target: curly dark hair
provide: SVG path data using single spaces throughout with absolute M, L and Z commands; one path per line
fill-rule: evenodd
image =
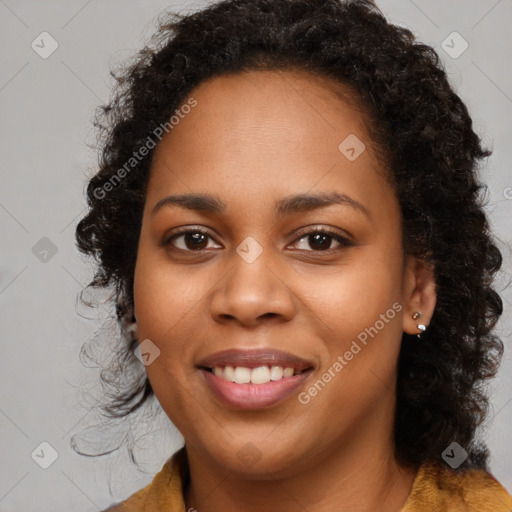
M 113 184 L 113 179 L 156 128 L 167 122 L 194 88 L 209 77 L 252 70 L 300 70 L 314 74 L 319 80 L 331 78 L 353 91 L 371 120 L 368 127 L 373 142 L 385 157 L 402 211 L 404 252 L 433 264 L 438 299 L 431 323 L 421 342 L 404 333 L 398 369 L 394 438 L 396 458 L 409 466 L 439 460 L 443 451 L 455 440 L 470 454 L 460 468 L 487 468 L 489 450 L 476 433 L 487 414 L 489 404 L 484 384 L 497 372 L 504 344 L 491 332 L 502 312 L 502 301 L 491 285 L 503 259 L 491 236 L 489 224 L 483 209 L 482 185 L 477 178 L 477 162 L 492 153 L 482 147 L 464 103 L 452 89 L 434 48 L 416 41 L 410 30 L 389 23 L 372 0 L 224 0 L 192 14 L 165 13 L 150 43 L 117 73 L 114 93 L 109 103 L 98 108 L 95 124 L 99 131 L 102 148 L 99 169 L 89 182 L 87 192 L 89 211 L 75 229 L 79 251 L 96 258 L 97 265 L 92 287 L 113 287 L 122 343 L 115 358 L 116 369 L 105 368 L 102 377 L 109 401 L 102 408 L 109 418 L 121 418 L 136 410 L 154 394 L 144 370 L 132 353 L 138 341 L 129 327 L 133 319 L 133 288 L 138 239 L 153 150 L 138 162 L 135 169 Z

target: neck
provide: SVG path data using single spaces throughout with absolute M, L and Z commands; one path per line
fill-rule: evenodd
M 317 512 L 347 511 L 356 512 L 395 512 L 401 508 L 409 495 L 418 470 L 398 464 L 394 456 L 390 440 L 375 436 L 375 429 L 363 429 L 359 428 L 357 441 L 352 435 L 350 443 L 340 443 L 340 448 L 334 451 L 331 446 L 325 453 L 320 453 L 311 458 L 307 468 L 286 476 L 267 473 L 263 478 L 250 479 L 224 468 L 203 453 L 187 445 L 187 451 L 190 473 L 190 484 L 185 491 L 186 510 L 196 510 L 200 512 L 212 512 L 242 510 L 246 512 L 260 512 L 264 510 L 279 510 L 283 512 L 310 510 Z M 369 430 L 373 437 L 365 436 L 365 430 Z

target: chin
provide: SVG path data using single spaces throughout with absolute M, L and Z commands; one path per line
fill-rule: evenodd
M 270 475 L 278 477 L 288 476 L 296 472 L 299 461 L 304 462 L 304 453 L 297 451 L 297 447 L 301 445 L 299 439 L 296 443 L 290 438 L 286 446 L 279 441 L 252 436 L 248 436 L 228 444 L 212 446 L 208 451 L 211 458 L 228 471 L 238 474 L 250 480 L 268 480 Z M 249 442 L 245 439 L 254 439 Z

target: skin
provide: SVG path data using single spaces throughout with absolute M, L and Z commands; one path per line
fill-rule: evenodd
M 423 262 L 403 254 L 399 204 L 351 91 L 323 78 L 296 71 L 255 71 L 210 79 L 190 93 L 198 104 L 164 137 L 155 151 L 147 192 L 135 272 L 135 312 L 140 340 L 150 339 L 162 352 L 146 369 L 156 396 L 166 413 L 184 436 L 190 468 L 191 484 L 185 491 L 186 505 L 202 512 L 225 511 L 397 511 L 408 497 L 418 468 L 402 467 L 394 458 L 392 441 L 397 361 L 403 332 L 416 334 L 419 321 L 427 325 L 436 303 L 432 269 Z M 237 410 L 220 403 L 208 389 L 196 366 L 201 359 L 223 349 L 275 347 L 314 362 L 314 371 L 297 392 L 304 392 L 328 370 L 364 329 L 374 325 L 397 302 L 403 307 L 307 405 L 299 402 L 297 393 L 273 407 L 253 411 Z M 343 193 L 362 205 L 367 213 L 349 204 L 337 204 L 277 217 L 273 204 L 291 194 Z M 226 205 L 224 213 L 207 213 L 169 204 L 152 216 L 154 206 L 169 194 L 205 193 L 215 195 Z M 183 228 L 200 228 L 209 234 L 199 252 L 186 236 L 176 237 L 164 247 L 161 242 Z M 329 227 L 350 240 L 349 246 L 327 237 L 324 250 L 303 232 Z M 355 134 L 367 148 L 352 162 L 337 147 L 349 134 Z M 263 252 L 249 264 L 235 250 L 249 236 L 259 243 Z M 251 466 L 238 455 L 249 440 L 260 458 Z M 411 318 L 415 311 L 423 312 L 420 321 Z

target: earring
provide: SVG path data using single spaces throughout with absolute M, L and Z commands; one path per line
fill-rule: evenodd
M 417 324 L 417 328 L 418 328 L 420 332 L 417 335 L 418 338 L 421 338 L 421 334 L 426 331 L 426 326 L 423 324 Z M 421 315 L 421 312 L 416 312 L 412 315 L 413 319 L 417 320 Z

